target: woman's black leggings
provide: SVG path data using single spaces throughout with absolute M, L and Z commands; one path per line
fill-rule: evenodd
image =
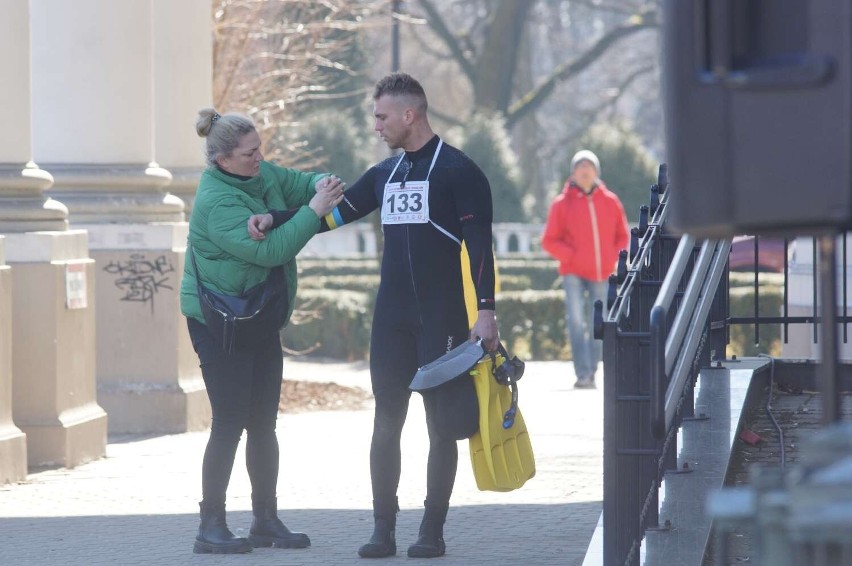
M 279 448 L 275 431 L 282 380 L 283 361 L 278 333 L 273 333 L 259 341 L 253 349 L 228 355 L 214 341 L 206 326 L 193 318 L 188 318 L 188 327 L 193 346 L 199 357 L 201 370 L 212 408 L 212 426 L 202 465 L 202 501 L 213 505 L 224 504 L 236 452 L 243 430 L 246 430 L 246 465 L 252 488 L 252 501 L 264 500 L 276 496 L 279 461 Z

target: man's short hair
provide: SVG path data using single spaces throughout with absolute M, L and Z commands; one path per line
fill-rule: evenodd
M 405 96 L 415 101 L 418 110 L 425 113 L 428 107 L 425 91 L 419 82 L 407 73 L 397 72 L 389 75 L 379 80 L 375 86 L 373 95 L 373 99 L 376 100 L 383 96 Z

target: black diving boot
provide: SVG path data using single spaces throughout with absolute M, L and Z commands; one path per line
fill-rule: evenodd
M 398 508 L 396 498 L 392 505 L 379 506 L 374 501 L 374 531 L 369 541 L 358 549 L 358 554 L 363 558 L 384 558 L 396 555 L 395 529 L 396 515 Z
M 433 558 L 443 556 L 446 551 L 446 546 L 443 537 L 443 528 L 448 508 L 445 506 L 438 507 L 427 505 L 425 511 L 423 519 L 420 526 L 418 540 L 408 548 L 408 556 L 412 558 Z
M 296 548 L 306 548 L 312 544 L 307 534 L 290 531 L 277 516 L 277 497 L 257 501 L 253 499 L 252 504 L 254 518 L 252 523 L 248 540 L 253 547 Z
M 246 538 L 237 537 L 228 529 L 225 519 L 225 505 L 212 505 L 201 501 L 200 506 L 201 522 L 192 552 L 202 554 L 230 554 L 247 553 L 252 551 L 252 546 Z

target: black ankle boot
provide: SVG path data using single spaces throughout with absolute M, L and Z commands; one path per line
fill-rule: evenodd
M 210 553 L 215 554 L 228 554 L 247 553 L 252 551 L 252 546 L 246 538 L 235 537 L 226 525 L 224 504 L 218 505 L 212 505 L 201 501 L 200 506 L 201 522 L 192 552 L 204 554 Z
M 396 555 L 395 526 L 392 521 L 382 518 L 376 518 L 374 530 L 372 535 L 368 542 L 359 548 L 358 553 L 362 558 L 382 558 Z
M 416 542 L 408 548 L 408 556 L 414 558 L 433 558 L 445 555 L 446 547 L 443 537 L 443 525 L 433 520 L 424 519 L 420 527 L 419 536 Z
M 373 500 L 373 508 L 375 525 L 373 533 L 368 542 L 359 548 L 358 553 L 362 558 L 382 558 L 396 555 L 395 527 L 396 523 L 396 515 L 399 509 L 398 500 L 394 498 L 385 500 Z
M 303 533 L 290 531 L 277 516 L 277 497 L 264 500 L 252 502 L 254 518 L 252 523 L 248 540 L 253 547 L 294 548 L 305 548 L 311 545 L 309 537 Z
M 414 558 L 433 558 L 445 555 L 446 547 L 443 537 L 443 527 L 448 510 L 448 505 L 435 505 L 428 502 L 424 502 L 425 508 L 423 519 L 420 526 L 418 540 L 408 548 L 408 556 Z

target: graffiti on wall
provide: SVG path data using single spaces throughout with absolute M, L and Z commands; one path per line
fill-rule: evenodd
M 155 259 L 147 259 L 145 254 L 134 253 L 125 261 L 111 261 L 104 267 L 103 271 L 115 276 L 114 284 L 123 294 L 121 300 L 134 302 L 149 303 L 152 311 L 154 310 L 154 300 L 158 292 L 164 289 L 172 290 L 173 288 L 169 283 L 169 275 L 176 270 L 163 254 Z

